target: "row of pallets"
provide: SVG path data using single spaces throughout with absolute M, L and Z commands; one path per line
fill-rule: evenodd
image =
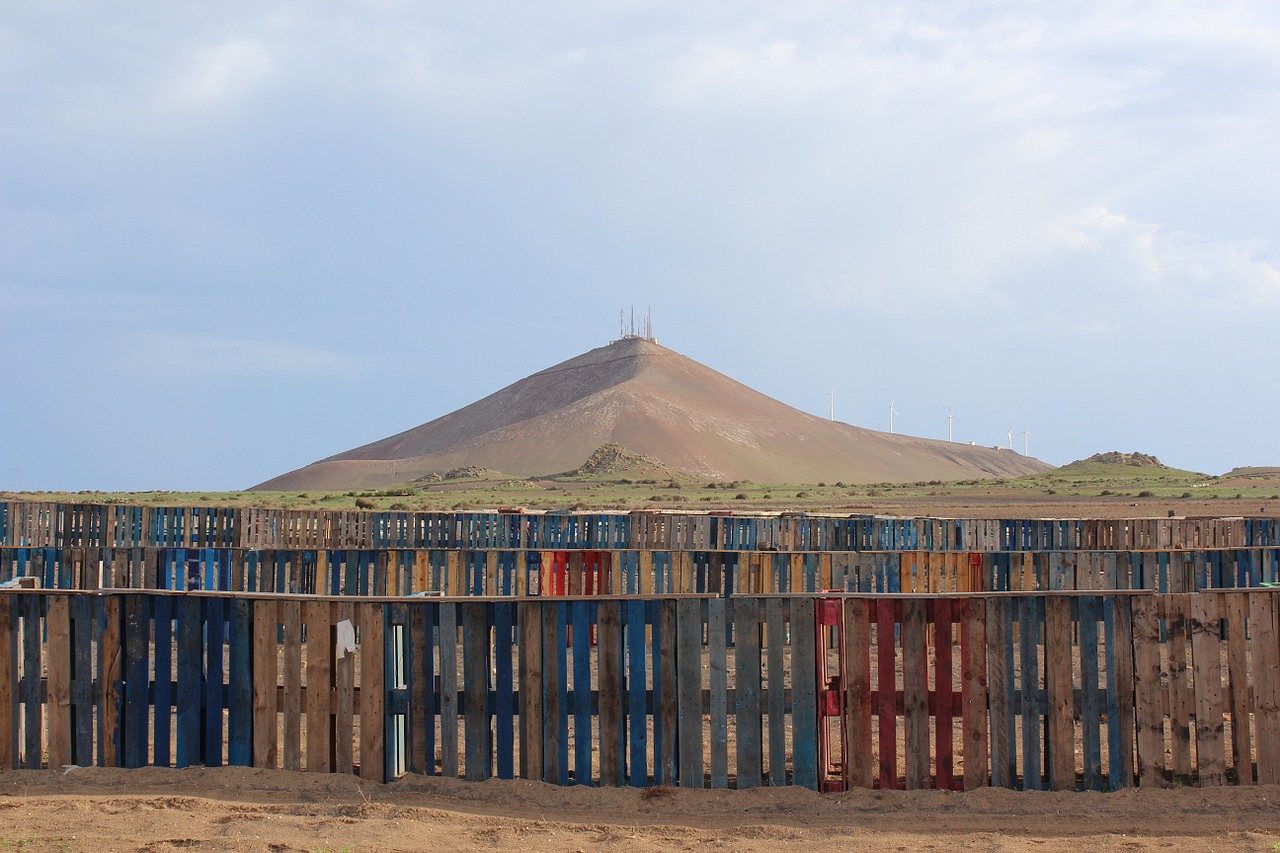
M 1137 551 L 1280 547 L 1280 520 L 1272 518 L 1003 519 L 898 518 L 865 515 L 819 516 L 800 513 L 764 515 L 640 511 L 628 513 L 404 512 L 292 510 L 222 507 L 171 507 L 0 501 L 0 546 L 41 547 L 161 547 L 281 549 L 408 549 L 855 552 L 897 551 L 976 552 L 1093 550 Z

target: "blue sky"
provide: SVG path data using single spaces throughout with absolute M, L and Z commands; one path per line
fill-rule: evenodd
M 1280 6 L 1272 2 L 1069 3 L 979 2 L 259 3 L 0 3 L 0 365 L 5 387 L 0 425 L 0 489 L 235 489 L 437 417 L 615 336 L 619 307 L 651 308 L 661 342 L 793 406 L 826 416 L 833 387 L 837 419 L 886 429 L 892 399 L 897 431 L 944 439 L 949 408 L 957 439 L 995 445 L 1028 427 L 1031 453 L 1056 465 L 1112 448 L 1157 454 L 1165 463 L 1218 474 L 1238 465 L 1280 464 L 1280 394 Z

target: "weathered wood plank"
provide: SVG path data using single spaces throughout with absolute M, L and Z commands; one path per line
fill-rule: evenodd
M 330 743 L 331 721 L 330 702 L 332 690 L 331 675 L 334 646 L 331 635 L 329 602 L 307 601 L 304 612 L 307 628 L 306 653 L 306 710 L 307 728 L 306 769 L 315 772 L 330 772 Z
M 279 602 L 272 600 L 257 600 L 254 605 L 253 725 L 253 767 L 274 769 L 278 766 L 277 757 L 277 708 L 278 622 Z
M 728 730 L 726 628 L 726 599 L 717 598 L 707 601 L 708 613 L 707 628 L 709 640 L 710 697 L 709 695 L 711 787 L 716 788 L 728 787 Z
M 762 772 L 763 754 L 760 698 L 761 686 L 760 614 L 758 598 L 739 598 L 734 601 L 735 649 L 735 728 L 737 752 L 737 787 L 741 789 L 761 786 L 763 779 Z
M 1231 758 L 1237 784 L 1250 784 L 1254 783 L 1252 744 L 1250 729 L 1249 674 L 1246 654 L 1247 626 L 1249 603 L 1246 594 L 1237 593 L 1223 596 L 1227 631 L 1229 691 L 1229 706 L 1231 717 Z
M 626 601 L 627 700 L 629 759 L 628 784 L 634 787 L 645 787 L 650 783 L 647 766 L 648 744 L 648 732 L 646 672 L 646 639 L 645 602 L 634 598 Z
M 897 731 L 896 645 L 895 636 L 894 601 L 884 598 L 876 600 L 877 637 L 877 706 L 879 769 L 879 788 L 888 790 L 897 787 Z
M 817 791 L 819 776 L 817 739 L 818 686 L 816 680 L 816 663 L 817 645 L 815 631 L 815 603 L 813 598 L 803 598 L 790 601 L 792 678 L 793 784 Z
M 283 641 L 281 665 L 283 680 L 282 708 L 283 714 L 283 742 L 282 747 L 284 770 L 301 770 L 302 670 L 302 639 L 301 600 L 292 599 L 283 601 L 281 605 L 281 619 L 283 627 Z
M 938 599 L 933 602 L 934 614 L 933 624 L 935 673 L 934 682 L 936 788 L 947 790 L 953 788 L 954 762 L 954 699 L 952 649 L 953 602 L 949 599 Z
M 46 618 L 47 650 L 47 682 L 48 702 L 46 747 L 49 769 L 58 769 L 71 763 L 71 718 L 70 673 L 71 669 L 69 600 L 66 595 L 50 595 L 48 599 L 48 608 Z M 142 764 L 129 764 L 131 743 L 126 739 L 125 766 L 142 766 Z M 142 642 L 142 673 L 146 674 L 146 637 Z M 141 697 L 142 718 L 145 725 L 147 697 L 144 690 Z M 143 763 L 145 759 L 146 728 L 144 724 L 141 734 Z M 136 640 L 130 648 L 136 651 Z
M 440 711 L 440 732 L 441 776 L 456 780 L 459 776 L 459 740 L 458 719 L 459 715 L 458 698 L 459 691 L 457 665 L 458 653 L 458 605 L 453 602 L 442 602 L 440 606 L 439 635 Z
M 355 678 L 356 652 L 344 652 L 340 657 L 335 643 L 334 677 L 335 687 L 333 700 L 334 716 L 334 735 L 333 768 L 336 773 L 350 774 L 354 772 L 355 716 Z M 355 603 L 342 602 L 336 605 L 337 623 L 338 627 L 344 626 L 354 632 L 355 622 Z M 273 651 L 275 640 L 275 630 L 273 625 L 272 634 Z
M 1154 594 L 1134 597 L 1132 604 L 1134 643 L 1135 712 L 1137 729 L 1138 773 L 1140 787 L 1163 787 L 1166 783 L 1165 748 L 1162 673 L 1160 658 L 1160 613 L 1159 600 Z
M 520 769 L 521 779 L 541 780 L 543 776 L 543 760 L 542 635 L 542 603 L 534 601 L 523 601 L 518 605 L 520 670 L 520 734 L 521 752 Z M 447 604 L 441 607 L 452 607 Z
M 963 604 L 961 636 L 963 667 L 962 677 L 964 789 L 970 791 L 988 784 L 989 749 L 987 723 L 987 690 L 986 625 L 985 603 L 982 599 L 969 598 Z
M 1255 747 L 1257 759 L 1256 774 L 1258 784 L 1280 784 L 1280 627 L 1277 623 L 1277 598 L 1273 591 L 1249 593 L 1249 638 L 1248 649 L 1253 671 L 1254 718 L 1256 729 Z
M 1109 786 L 1112 791 L 1132 786 L 1134 777 L 1133 759 L 1135 731 L 1134 642 L 1130 596 L 1112 596 L 1107 599 L 1107 640 L 1109 663 L 1107 677 L 1107 703 L 1109 750 Z
M 908 790 L 920 789 L 927 784 L 929 773 L 929 759 L 928 666 L 926 640 L 926 614 L 925 601 L 921 599 L 908 599 L 902 602 L 903 614 L 902 644 L 903 650 L 903 698 L 905 769 L 905 783 Z
M 1053 596 L 1046 601 L 1045 639 L 1047 688 L 1049 705 L 1048 742 L 1050 787 L 1054 790 L 1072 790 L 1076 785 L 1074 713 L 1074 695 L 1072 665 L 1072 652 L 1073 648 L 1070 599 Z
M 872 788 L 874 776 L 874 755 L 872 751 L 872 722 L 870 649 L 871 631 L 867 599 L 851 598 L 843 602 L 843 656 L 845 669 L 844 726 L 848 753 L 844 756 L 845 788 L 859 787 Z
M 1165 610 L 1168 654 L 1169 659 L 1166 680 L 1169 696 L 1168 700 L 1171 734 L 1170 752 L 1173 774 L 1177 777 L 1188 779 L 1193 771 L 1191 759 L 1191 722 L 1193 694 L 1191 690 L 1188 663 L 1189 593 L 1167 595 L 1163 600 Z M 1170 571 L 1172 576 L 1175 561 L 1171 561 Z
M 199 598 L 183 598 L 177 601 L 177 666 L 178 670 L 177 693 L 177 746 L 176 765 L 178 768 L 202 764 L 201 716 L 203 650 L 202 623 Z
M 1196 738 L 1196 751 L 1200 786 L 1219 786 L 1225 783 L 1225 751 L 1220 636 L 1218 609 L 1219 594 L 1203 592 L 1193 596 L 1191 614 L 1196 710 L 1195 724 Z
M 785 694 L 786 682 L 785 654 L 787 633 L 782 600 L 777 598 L 767 598 L 765 602 L 767 681 L 768 694 L 767 709 L 769 724 L 769 786 L 783 786 L 787 784 L 787 761 L 786 738 L 787 728 Z
M 485 603 L 467 602 L 462 607 L 464 706 L 464 778 L 468 781 L 482 781 L 492 776 L 492 741 L 488 703 L 490 667 L 490 631 L 485 619 Z M 553 679 L 559 675 L 553 670 L 548 676 Z
M 385 672 L 385 609 L 387 605 L 383 603 L 366 603 L 358 605 L 361 634 L 360 649 L 360 690 L 359 694 L 360 732 L 360 777 L 378 783 L 386 781 Z
M 1016 742 L 1015 738 L 1013 645 L 1012 626 L 1012 599 L 1000 597 L 987 600 L 987 643 L 990 721 L 989 733 L 991 753 L 991 785 L 998 787 L 1012 788 L 1016 777 Z
M 679 740 L 678 783 L 681 787 L 705 787 L 703 756 L 703 711 L 701 638 L 703 629 L 702 600 L 682 598 L 676 602 L 676 617 L 677 623 L 676 654 L 679 710 L 678 733 Z
M 622 643 L 620 617 L 620 601 L 607 599 L 598 604 L 598 648 L 599 744 L 601 775 L 600 784 L 606 786 L 620 786 L 624 784 L 623 742 L 624 738 L 621 686 L 621 663 Z
M 655 746 L 655 760 L 660 774 L 655 783 L 669 785 L 676 781 L 678 706 L 676 640 L 676 601 L 666 600 L 659 603 L 659 621 L 654 644 L 655 656 L 660 659 L 659 681 L 660 695 L 655 730 L 660 739 Z

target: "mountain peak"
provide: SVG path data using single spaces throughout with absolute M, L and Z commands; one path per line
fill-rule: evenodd
M 825 420 L 783 404 L 646 337 L 627 336 L 533 374 L 459 410 L 393 436 L 336 455 L 261 484 L 258 489 L 334 489 L 383 487 L 469 465 L 499 470 L 513 476 L 529 477 L 579 469 L 601 446 L 615 444 L 679 471 L 710 479 L 800 483 L 826 481 L 873 482 L 1013 476 L 1045 470 L 1050 466 L 1012 452 L 885 433 Z

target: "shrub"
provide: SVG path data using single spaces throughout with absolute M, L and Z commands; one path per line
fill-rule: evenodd
M 356 498 L 355 505 L 358 509 L 372 509 L 376 508 L 375 502 L 365 497 Z
M 734 500 L 745 500 L 749 497 L 744 493 L 740 493 L 735 494 Z

